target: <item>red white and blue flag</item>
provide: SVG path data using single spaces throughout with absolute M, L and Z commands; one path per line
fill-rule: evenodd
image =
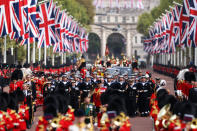
M 175 36 L 174 43 L 175 41 L 175 46 L 180 46 L 181 42 L 181 36 L 180 23 L 180 19 L 182 8 L 180 5 L 175 5 L 174 9 L 173 10 L 174 22 L 174 26 L 173 31 L 175 32 Z
M 43 4 L 39 5 L 38 10 L 38 14 L 37 18 L 39 22 L 39 35 L 38 48 L 45 46 L 49 47 L 50 46 L 54 45 L 56 43 L 55 28 L 55 15 L 53 5 L 53 1 L 51 0 L 50 2 L 42 3 Z
M 14 7 L 13 7 L 16 2 L 17 4 L 17 0 L 0 0 L 0 36 L 4 36 L 12 32 L 13 32 L 13 23 L 14 17 L 13 17 L 15 13 L 13 10 Z
M 181 14 L 180 18 L 180 22 L 181 36 L 181 46 L 184 47 L 189 47 L 191 46 L 191 42 L 189 38 L 189 0 L 183 0 L 183 5 Z
M 190 8 L 189 12 L 190 16 L 189 14 L 189 31 L 190 39 L 192 43 L 192 47 L 197 47 L 197 1 L 195 0 L 191 0 L 187 1 L 189 2 L 189 10 Z

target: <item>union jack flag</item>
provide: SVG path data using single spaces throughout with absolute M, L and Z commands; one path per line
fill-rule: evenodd
M 66 12 L 62 11 L 60 13 L 59 11 L 57 23 L 55 27 L 56 27 L 57 42 L 59 46 L 59 51 L 62 52 L 64 51 L 64 41 L 65 27 L 65 21 L 64 23 L 65 19 L 65 13 Z
M 29 4 L 27 5 L 29 5 L 28 12 L 29 17 L 28 21 L 29 27 L 30 37 L 38 37 L 39 32 L 36 20 L 37 11 L 36 13 L 36 7 L 38 0 L 28 0 Z
M 161 35 L 162 39 L 161 50 L 162 53 L 166 53 L 167 51 L 166 52 L 167 48 L 166 35 L 166 16 L 163 16 L 161 20 L 161 31 L 162 31 Z
M 77 23 L 75 21 L 75 25 L 74 36 L 74 44 L 76 47 L 76 51 L 77 53 L 82 52 L 80 48 L 80 40 L 79 35 L 80 31 L 79 33 L 79 27 Z
M 28 22 L 26 28 L 26 33 L 19 38 L 19 40 L 22 40 L 20 44 L 21 45 L 27 44 L 28 42 L 32 43 L 35 39 L 33 39 L 38 37 L 38 28 L 36 20 L 36 14 L 37 14 L 36 10 L 36 6 L 38 1 L 36 0 L 28 0 Z
M 167 28 L 166 32 L 168 47 L 168 53 L 174 53 L 176 49 L 175 48 L 174 39 L 175 35 L 173 29 L 174 27 L 173 20 L 174 22 L 173 13 L 171 10 L 171 12 L 167 12 Z
M 80 38 L 80 50 L 82 53 L 85 52 L 84 48 L 85 42 L 85 38 L 84 40 L 85 34 L 85 30 L 81 29 Z
M 150 37 L 146 37 L 148 38 L 145 38 L 144 43 L 144 51 L 148 53 L 150 53 L 149 50 L 150 52 L 149 48 L 150 49 L 152 41 Z
M 173 22 L 174 26 L 174 27 L 173 31 L 175 32 L 175 37 L 174 41 L 176 46 L 180 46 L 181 40 L 180 24 L 180 19 L 182 8 L 180 5 L 175 5 L 175 8 L 173 10 L 174 24 Z
M 55 17 L 53 5 L 53 1 L 52 0 L 49 2 L 44 3 L 40 5 L 39 5 L 38 9 L 38 13 L 37 18 L 39 22 L 39 35 L 38 48 L 45 46 L 47 46 L 47 47 L 55 44 L 56 43 L 55 28 Z
M 193 47 L 197 47 L 197 31 L 196 33 L 197 27 L 197 1 L 195 0 L 190 0 L 188 1 L 189 3 L 190 8 L 189 13 L 190 13 L 189 20 L 189 29 L 190 41 L 191 39 L 193 44 L 192 45 Z
M 181 46 L 184 47 L 189 47 L 191 46 L 191 42 L 189 38 L 189 3 L 188 1 L 190 0 L 183 0 L 183 5 L 181 14 L 180 18 L 180 22 L 181 36 Z
M 15 28 L 20 30 L 18 26 L 19 24 L 18 22 L 17 24 L 13 21 L 18 21 L 14 19 L 16 19 L 16 13 L 14 9 L 14 4 L 17 4 L 18 2 L 18 0 L 0 0 L 0 36 L 4 36 L 12 32 L 13 32 L 14 25 L 15 26 L 16 26 Z

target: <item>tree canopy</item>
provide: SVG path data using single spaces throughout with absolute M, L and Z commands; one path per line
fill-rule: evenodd
M 148 28 L 152 25 L 154 21 L 162 15 L 162 13 L 165 13 L 165 10 L 169 10 L 169 6 L 171 5 L 171 6 L 173 5 L 173 1 L 178 2 L 176 3 L 181 3 L 182 5 L 183 0 L 160 0 L 160 5 L 157 7 L 153 8 L 150 12 L 151 13 L 144 12 L 146 13 L 144 13 L 140 16 L 139 17 L 137 27 L 137 31 L 138 29 L 139 33 L 141 33 L 146 36 L 148 35 Z
M 95 14 L 94 9 L 94 7 L 92 3 L 92 0 L 56 0 L 58 3 L 58 5 L 62 5 L 61 9 L 66 9 L 69 13 L 71 15 L 79 22 L 84 26 L 85 26 L 87 29 L 92 22 L 93 24 L 93 18 Z

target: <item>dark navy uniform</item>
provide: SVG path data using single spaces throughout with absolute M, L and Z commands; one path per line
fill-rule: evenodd
M 150 85 L 146 82 L 144 83 L 140 82 L 135 85 L 137 89 L 138 95 L 138 100 L 137 104 L 139 109 L 139 111 L 141 114 L 141 116 L 145 116 L 149 115 L 149 109 L 150 111 L 149 107 L 150 95 L 151 97 L 152 91 Z
M 128 115 L 132 117 L 134 117 L 136 114 L 136 110 L 137 106 L 136 108 L 136 102 L 137 90 L 136 86 L 132 85 L 128 85 L 128 87 L 125 91 L 125 99 L 126 97 L 125 101 Z

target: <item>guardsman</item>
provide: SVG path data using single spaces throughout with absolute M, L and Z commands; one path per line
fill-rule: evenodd
M 97 83 L 97 88 L 94 89 L 93 98 L 93 103 L 95 104 L 97 112 L 99 112 L 99 111 L 101 104 L 101 99 L 100 101 L 101 94 L 105 92 L 106 88 L 102 86 L 104 85 L 102 84 L 101 80 L 98 80 Z
M 23 86 L 22 88 L 23 81 L 21 80 L 23 75 L 22 71 L 18 69 L 16 69 L 12 74 L 11 79 L 10 88 L 9 92 L 13 92 L 14 91 L 18 88 L 20 88 L 22 91 Z

